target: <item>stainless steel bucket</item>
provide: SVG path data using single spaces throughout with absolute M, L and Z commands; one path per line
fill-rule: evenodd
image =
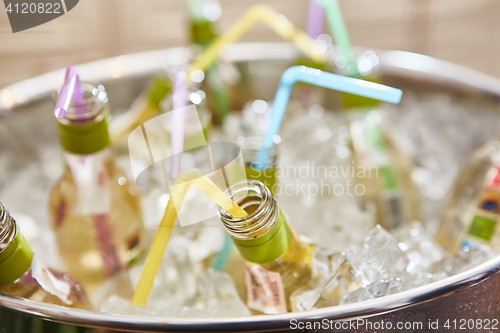
M 119 331 L 176 332 L 209 331 L 213 332 L 298 330 L 304 332 L 328 331 L 357 332 L 383 332 L 406 331 L 432 332 L 453 331 L 493 331 L 499 328 L 500 308 L 500 256 L 466 272 L 413 290 L 366 302 L 298 313 L 225 319 L 167 319 L 163 318 L 123 316 L 62 308 L 9 296 L 0 293 L 0 332 L 104 332 Z M 385 82 L 397 87 L 421 90 L 438 90 L 450 96 L 476 100 L 495 112 L 500 92 L 500 81 L 489 76 L 437 59 L 408 52 L 376 50 L 385 76 Z M 17 150 L 19 159 L 29 161 L 34 151 L 30 138 L 56 144 L 55 132 L 40 125 L 50 119 L 50 93 L 58 87 L 64 72 L 60 70 L 14 84 L 0 91 L 0 123 L 8 124 L 7 129 L 15 128 L 18 140 L 8 139 L 10 134 L 3 127 L 0 131 L 0 149 Z M 165 61 L 172 52 L 183 54 L 183 49 L 170 49 L 123 56 L 80 65 L 82 80 L 106 84 L 115 110 L 124 110 L 143 88 L 151 74 L 162 68 Z M 256 62 L 273 62 L 272 70 L 265 72 L 266 84 L 272 88 L 254 87 L 254 98 L 271 99 L 281 71 L 291 64 L 298 54 L 290 44 L 234 44 L 224 52 L 224 58 L 247 68 L 250 75 L 262 75 L 251 68 Z M 475 142 L 470 151 L 483 142 Z M 5 173 L 4 167 L 0 163 L 0 172 Z

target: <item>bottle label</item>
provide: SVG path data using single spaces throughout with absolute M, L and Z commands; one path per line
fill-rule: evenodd
M 469 219 L 471 222 L 467 234 L 483 241 L 489 242 L 492 240 L 495 233 L 500 215 L 500 193 L 499 193 L 488 188 L 483 191 L 480 197 L 477 207 L 474 207 L 472 215 Z
M 247 304 L 249 308 L 268 314 L 287 313 L 285 294 L 280 273 L 268 271 L 257 265 L 245 263 L 245 273 L 247 289 Z
M 496 232 L 498 223 L 500 216 L 500 165 L 497 165 L 488 172 L 483 189 L 476 204 L 470 205 L 473 207 L 466 213 L 465 220 L 470 221 L 468 226 L 467 235 L 469 238 L 464 240 L 462 247 L 467 247 L 469 243 L 473 244 L 474 240 L 486 243 L 491 243 Z M 470 239 L 472 235 L 473 240 Z
M 77 199 L 73 213 L 77 215 L 92 215 L 105 214 L 110 212 L 110 203 L 111 199 L 107 171 L 103 165 L 104 153 L 97 153 L 92 155 L 68 155 L 68 162 L 77 191 Z

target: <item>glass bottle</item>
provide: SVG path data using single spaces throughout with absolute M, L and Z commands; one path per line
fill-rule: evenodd
M 130 133 L 136 128 L 145 122 L 161 114 L 161 105 L 164 99 L 171 95 L 173 87 L 173 81 L 176 73 L 186 69 L 187 64 L 193 57 L 197 51 L 187 47 L 185 57 L 188 59 L 183 59 L 183 55 L 177 52 L 173 52 L 168 55 L 164 66 L 160 70 L 156 71 L 144 89 L 135 99 L 132 103 L 127 112 L 114 116 L 110 128 L 111 139 L 116 151 L 116 146 L 125 153 L 127 149 L 127 139 Z
M 215 0 L 188 0 L 188 3 L 191 16 L 191 25 L 190 30 L 191 36 L 191 41 L 205 48 L 211 41 L 217 37 L 217 30 L 216 26 L 222 12 L 219 1 Z
M 419 196 L 418 190 L 411 177 L 411 173 L 414 167 L 413 162 L 410 157 L 400 150 L 395 143 L 387 126 L 377 100 L 344 93 L 341 97 L 343 106 L 350 124 L 351 144 L 355 166 L 355 182 L 363 186 L 364 193 L 361 197 L 362 208 L 375 207 L 376 213 L 376 223 L 381 225 L 388 230 L 394 229 L 406 223 L 421 219 Z M 357 58 L 359 78 L 370 81 L 377 82 L 381 79 L 378 56 L 372 51 L 366 51 Z M 336 65 L 342 69 L 347 65 L 344 57 L 340 56 L 335 61 Z
M 263 141 L 262 137 L 256 136 L 252 136 L 248 137 L 238 137 L 237 141 L 241 149 L 245 166 L 246 176 L 248 180 L 256 180 L 262 182 L 271 192 L 274 195 L 275 186 L 277 182 L 276 176 L 277 168 L 277 163 L 279 152 L 279 145 L 275 144 L 271 147 L 265 149 L 269 152 L 265 155 L 268 156 L 268 160 L 265 162 L 266 168 L 262 170 L 257 167 L 257 157 L 262 148 Z
M 38 301 L 69 307 L 90 310 L 90 305 L 83 289 L 74 279 L 67 274 L 51 270 L 46 268 L 35 259 L 30 247 L 24 238 L 16 222 L 9 213 L 6 207 L 0 203 L 0 291 L 16 296 Z
M 191 42 L 199 46 L 202 50 L 206 49 L 209 45 L 218 35 L 217 26 L 222 14 L 221 6 L 219 0 L 188 0 L 191 17 L 190 31 L 191 33 Z M 224 68 L 234 75 L 223 75 L 222 71 L 225 70 L 218 61 L 214 65 L 206 69 L 206 77 L 205 87 L 208 94 L 209 105 L 214 110 L 215 120 L 221 123 L 230 111 L 230 98 L 228 88 L 226 84 L 225 79 L 232 76 L 235 81 L 238 76 L 233 68 Z
M 133 102 L 129 109 L 126 113 L 117 116 L 111 127 L 111 133 L 113 144 L 121 144 L 120 149 L 126 151 L 126 139 L 132 131 L 143 123 L 160 114 L 160 105 L 162 100 L 171 93 L 173 86 L 173 82 L 166 69 L 155 73 L 147 86 Z M 169 64 L 167 64 L 166 68 L 170 68 Z
M 349 111 L 351 139 L 351 148 L 354 152 L 353 159 L 355 166 L 355 182 L 363 186 L 363 193 L 361 197 L 361 203 L 364 208 L 375 206 L 376 222 L 388 230 L 395 229 L 414 220 L 420 220 L 420 207 L 418 190 L 412 180 L 411 173 L 414 167 L 412 160 L 396 146 L 383 122 L 383 117 L 377 109 L 358 109 L 354 111 Z
M 144 249 L 143 226 L 138 188 L 129 183 L 123 172 L 115 166 L 109 146 L 110 142 L 107 121 L 109 114 L 109 106 L 107 102 L 107 95 L 103 86 L 95 87 L 88 84 L 82 84 L 85 98 L 80 101 L 72 101 L 66 118 L 58 120 L 57 124 L 60 143 L 63 149 L 64 169 L 63 174 L 52 190 L 49 202 L 49 211 L 51 226 L 55 234 L 59 252 L 69 272 L 89 290 L 105 279 L 123 270 L 129 265 L 138 260 Z
M 233 198 L 249 215 L 243 218 L 235 218 L 222 209 L 219 209 L 219 216 L 225 228 L 245 262 L 245 270 L 247 295 L 246 299 L 249 308 L 264 313 L 279 313 L 291 311 L 290 296 L 294 290 L 307 283 L 311 275 L 312 257 L 314 246 L 303 243 L 293 231 L 287 222 L 277 203 L 266 186 L 260 182 L 252 180 L 245 182 L 240 182 L 231 187 L 229 192 Z
M 183 147 L 185 152 L 195 153 L 195 148 L 206 145 L 211 132 L 212 118 L 212 114 L 207 105 L 205 92 L 199 88 L 201 84 L 191 83 L 188 93 L 185 97 L 188 106 L 195 106 L 196 112 L 191 109 L 186 109 L 184 113 L 185 114 L 184 141 Z M 170 152 L 171 146 L 172 114 L 172 94 L 163 100 L 160 105 L 161 112 L 158 116 L 143 123 L 144 129 L 148 138 L 149 147 L 153 156 L 171 156 Z M 144 149 L 142 142 L 129 139 L 128 144 L 128 153 L 142 160 L 147 161 L 151 158 L 148 149 Z M 193 167 L 198 167 L 194 164 Z
M 451 191 L 441 222 L 440 229 L 437 235 L 437 239 L 445 249 L 451 252 L 456 252 L 462 248 L 466 251 L 479 243 L 486 244 L 500 252 L 500 229 L 498 225 L 500 214 L 500 141 L 497 137 L 473 154 L 457 179 Z
M 257 136 L 243 137 L 239 136 L 237 140 L 242 153 L 245 167 L 246 176 L 248 180 L 254 180 L 262 182 L 270 191 L 273 196 L 277 181 L 276 177 L 277 167 L 277 161 L 279 153 L 279 145 L 274 145 L 268 149 L 266 165 L 266 169 L 262 170 L 256 167 L 258 154 L 262 146 L 262 137 Z M 234 246 L 230 236 L 226 234 L 226 236 L 223 247 L 219 254 L 215 256 L 212 265 L 214 269 L 221 271 L 224 269 L 228 270 L 240 292 L 240 296 L 245 297 L 244 284 L 240 283 L 244 280 L 244 270 L 242 264 L 242 259 L 239 253 L 234 250 Z
M 272 102 L 267 102 L 263 100 L 256 100 L 247 103 L 242 110 L 240 120 L 239 126 L 226 126 L 225 131 L 236 137 L 242 133 L 246 136 L 264 136 L 269 123 L 272 111 Z

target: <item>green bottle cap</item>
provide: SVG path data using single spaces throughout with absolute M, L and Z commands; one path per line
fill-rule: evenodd
M 100 119 L 96 119 L 89 123 L 80 125 L 74 122 L 69 122 L 64 119 L 57 122 L 59 138 L 61 145 L 64 150 L 74 154 L 85 155 L 92 154 L 106 148 L 110 143 L 110 139 L 108 129 L 107 118 L 104 114 Z
M 83 89 L 83 99 L 77 100 L 73 100 L 70 105 L 66 117 L 57 121 L 57 128 L 61 146 L 66 151 L 74 154 L 83 155 L 93 154 L 109 146 L 110 142 L 108 127 L 109 106 L 106 92 L 103 86 L 99 85 L 97 88 L 93 85 L 81 82 L 81 86 Z
M 8 285 L 22 276 L 30 268 L 33 257 L 32 251 L 16 224 L 16 234 L 14 238 L 6 248 L 0 252 L 0 286 Z
M 251 262 L 261 264 L 267 263 L 275 260 L 285 253 L 289 246 L 293 236 L 284 216 L 280 211 L 277 219 L 274 225 L 266 234 L 251 240 L 241 240 L 233 238 L 235 244 L 243 258 Z

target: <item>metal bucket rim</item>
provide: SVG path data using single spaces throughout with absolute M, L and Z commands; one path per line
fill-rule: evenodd
M 420 304 L 446 295 L 471 285 L 481 282 L 500 270 L 500 255 L 478 266 L 460 274 L 424 286 L 381 298 L 358 303 L 308 311 L 274 315 L 264 315 L 248 317 L 203 319 L 127 316 L 66 308 L 24 299 L 0 293 L 0 306 L 19 311 L 48 320 L 90 327 L 108 328 L 124 330 L 138 330 L 205 331 L 216 327 L 218 331 L 252 330 L 289 327 L 291 320 L 319 320 L 326 318 L 333 320 L 345 320 L 369 317 Z M 418 54 L 403 51 L 375 50 L 381 61 L 382 70 L 389 74 L 412 79 L 416 78 L 488 93 L 500 98 L 500 80 L 490 76 L 449 62 Z M 116 67 L 117 62 L 124 64 L 124 70 L 119 78 L 138 76 L 153 73 L 161 68 L 166 56 L 172 52 L 183 52 L 183 48 L 175 48 L 133 54 L 100 60 L 81 65 L 83 80 L 95 81 L 115 78 L 103 69 Z M 22 81 L 0 90 L 0 111 L 7 111 L 45 96 L 55 89 L 63 74 L 64 70 L 58 70 L 33 78 Z M 229 46 L 223 56 L 229 61 L 285 59 L 292 60 L 298 53 L 290 43 L 242 43 Z M 2 98 L 8 91 L 10 104 L 5 104 Z M 248 50 L 260 55 L 248 58 Z M 276 56 L 276 49 L 283 51 Z
M 0 292 L 0 306 L 20 311 L 49 320 L 86 326 L 126 329 L 130 330 L 137 328 L 153 330 L 158 329 L 172 329 L 207 330 L 207 325 L 217 325 L 218 329 L 224 328 L 232 330 L 238 326 L 247 329 L 265 326 L 269 327 L 269 322 L 282 323 L 276 327 L 288 326 L 291 320 L 320 320 L 324 318 L 343 321 L 369 317 L 412 306 L 441 297 L 458 290 L 480 282 L 500 270 L 500 255 L 470 270 L 427 285 L 380 298 L 362 302 L 320 309 L 282 314 L 253 316 L 249 317 L 221 318 L 212 319 L 152 317 L 130 316 L 67 308 L 55 305 L 33 301 L 5 294 Z
M 430 82 L 486 93 L 500 98 L 500 80 L 487 74 L 447 61 L 420 54 L 404 51 L 359 47 L 355 47 L 356 52 L 367 50 L 374 50 L 379 58 L 382 71 L 390 75 Z M 174 53 L 178 55 L 183 59 L 187 59 L 187 52 L 185 47 L 171 48 L 130 54 L 98 60 L 78 65 L 79 75 L 83 81 L 92 82 L 98 82 L 121 78 L 127 78 L 150 75 L 163 68 L 166 59 Z M 7 112 L 17 107 L 42 98 L 58 90 L 65 73 L 63 68 L 15 83 L 0 89 L 0 113 Z M 291 43 L 238 43 L 228 45 L 221 56 L 224 60 L 231 62 L 266 60 L 292 60 L 301 55 Z M 329 61 L 334 60 L 337 54 L 335 50 L 329 54 Z

